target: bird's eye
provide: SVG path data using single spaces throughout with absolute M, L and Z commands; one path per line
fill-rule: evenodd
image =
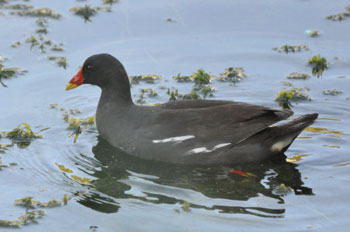
M 93 66 L 89 65 L 87 67 L 88 69 L 92 69 Z

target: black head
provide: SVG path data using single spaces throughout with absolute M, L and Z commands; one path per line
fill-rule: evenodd
M 130 89 L 128 77 L 125 70 L 122 64 L 114 57 L 108 54 L 98 54 L 89 57 L 84 63 L 82 70 L 82 75 L 84 79 L 84 83 L 87 83 L 99 86 L 103 89 L 112 85 L 127 85 Z

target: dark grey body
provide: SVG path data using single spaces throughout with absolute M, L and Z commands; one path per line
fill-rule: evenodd
M 281 126 L 269 127 L 275 123 L 287 118 L 294 113 L 289 110 L 275 110 L 260 106 L 243 103 L 227 101 L 193 100 L 171 102 L 155 106 L 139 106 L 132 103 L 129 82 L 125 70 L 119 61 L 107 54 L 99 54 L 86 59 L 82 72 L 86 82 L 97 85 L 103 89 L 96 114 L 96 124 L 100 135 L 113 146 L 120 148 L 130 154 L 141 158 L 181 164 L 218 165 L 261 161 L 285 151 L 302 130 L 317 118 L 317 114 L 306 115 Z M 91 71 L 85 67 L 94 67 Z

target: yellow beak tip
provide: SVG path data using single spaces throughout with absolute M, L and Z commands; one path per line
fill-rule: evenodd
M 68 83 L 65 89 L 66 90 L 70 90 L 75 88 L 79 86 L 77 85 L 72 83 Z

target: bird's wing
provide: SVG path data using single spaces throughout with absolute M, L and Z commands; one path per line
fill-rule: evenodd
M 162 138 L 181 136 L 195 136 L 195 145 L 198 146 L 205 144 L 214 145 L 220 143 L 230 143 L 234 145 L 265 129 L 267 127 L 290 116 L 294 113 L 289 110 L 280 111 L 250 104 L 237 102 L 227 102 L 223 101 L 219 105 L 211 103 L 216 106 L 210 106 L 211 101 L 205 101 L 201 103 L 207 107 L 190 108 L 190 106 L 183 103 L 182 107 L 159 107 L 156 115 L 150 124 L 154 131 Z

